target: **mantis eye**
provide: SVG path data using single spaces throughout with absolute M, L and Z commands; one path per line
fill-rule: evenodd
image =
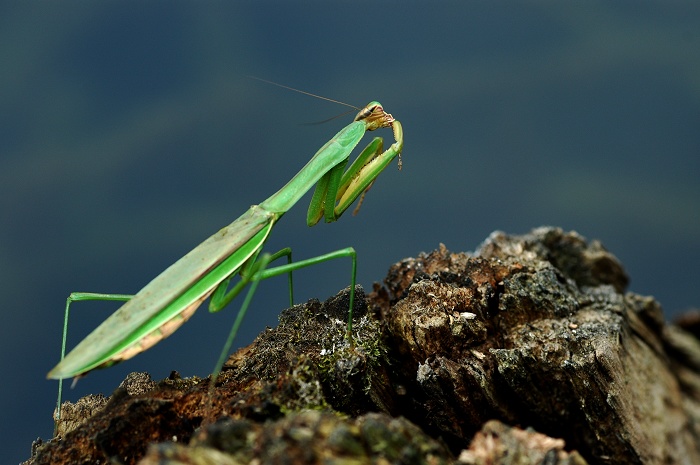
M 370 117 L 376 110 L 378 106 L 381 112 L 381 108 L 382 107 L 377 104 L 372 104 L 374 105 L 369 105 L 363 108 L 356 116 L 354 120 L 359 121 Z

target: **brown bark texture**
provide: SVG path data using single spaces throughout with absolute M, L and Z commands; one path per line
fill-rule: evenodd
M 39 464 L 230 464 L 253 463 L 290 464 L 342 463 L 585 464 L 700 464 L 700 316 L 691 313 L 678 325 L 665 324 L 660 305 L 652 298 L 625 292 L 629 280 L 620 262 L 597 241 L 587 241 L 576 233 L 554 228 L 539 228 L 518 237 L 495 231 L 474 253 L 450 253 L 442 244 L 438 250 L 394 264 L 384 282 L 366 296 L 358 285 L 354 310 L 353 345 L 346 339 L 347 290 L 323 303 L 313 300 L 281 312 L 279 326 L 265 329 L 253 343 L 232 355 L 213 388 L 207 379 L 171 377 L 156 383 L 143 374 L 128 378 L 108 400 L 93 396 L 66 407 L 60 437 L 36 446 L 28 463 Z

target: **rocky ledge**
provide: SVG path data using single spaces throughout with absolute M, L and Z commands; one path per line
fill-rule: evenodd
M 91 396 L 67 407 L 58 438 L 37 446 L 29 464 L 123 463 L 128 464 L 354 463 L 575 464 L 641 463 L 700 464 L 700 346 L 697 315 L 689 315 L 678 325 L 665 324 L 660 305 L 652 298 L 625 292 L 628 278 L 620 262 L 599 243 L 557 228 L 540 228 L 520 237 L 494 232 L 474 254 L 449 252 L 446 247 L 393 264 L 383 285 L 376 284 L 369 296 L 357 287 L 352 346 L 345 336 L 347 290 L 323 303 L 316 300 L 283 311 L 278 327 L 264 330 L 253 343 L 232 355 L 213 388 L 208 379 L 171 377 L 156 383 L 145 374 L 132 376 L 108 399 Z

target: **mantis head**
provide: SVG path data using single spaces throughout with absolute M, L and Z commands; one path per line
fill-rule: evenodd
M 364 121 L 366 125 L 366 130 L 371 131 L 381 128 L 386 128 L 390 127 L 394 121 L 393 115 L 385 112 L 381 104 L 376 101 L 371 101 L 355 116 L 354 121 Z

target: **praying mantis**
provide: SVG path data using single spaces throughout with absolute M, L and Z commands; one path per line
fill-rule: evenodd
M 109 367 L 148 349 L 171 334 L 190 318 L 203 301 L 210 297 L 209 312 L 219 312 L 250 284 L 249 288 L 213 372 L 212 379 L 218 376 L 259 282 L 270 277 L 289 274 L 290 302 L 293 306 L 292 271 L 337 258 L 349 257 L 352 263 L 347 330 L 347 339 L 352 346 L 352 314 L 356 276 L 356 252 L 350 247 L 301 261 L 291 262 L 291 249 L 285 248 L 274 254 L 260 254 L 272 229 L 284 214 L 296 204 L 312 187 L 316 185 L 307 213 L 307 225 L 314 226 L 323 218 L 328 223 L 337 221 L 359 196 L 356 212 L 379 174 L 397 157 L 400 170 L 403 145 L 403 130 L 400 122 L 387 113 L 379 102 L 372 101 L 359 111 L 352 122 L 330 139 L 284 187 L 258 205 L 253 205 L 232 223 L 218 231 L 161 273 L 135 295 L 86 293 L 76 292 L 68 297 L 65 309 L 61 361 L 48 373 L 47 378 L 60 380 L 55 420 L 59 420 L 63 379 L 82 377 L 92 370 Z M 65 355 L 69 309 L 71 303 L 85 300 L 102 300 L 125 301 L 123 305 L 80 342 L 69 354 Z M 391 127 L 395 142 L 385 151 L 381 137 L 374 138 L 345 172 L 350 155 L 366 132 Z M 287 257 L 287 264 L 269 268 L 268 264 L 283 257 Z M 240 280 L 229 289 L 230 280 L 239 275 Z

